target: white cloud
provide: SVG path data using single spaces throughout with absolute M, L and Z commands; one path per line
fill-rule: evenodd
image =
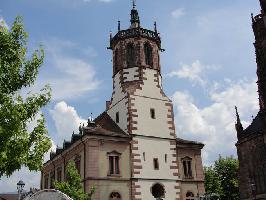
M 57 130 L 56 140 L 57 144 L 62 145 L 62 143 L 64 139 L 68 140 L 70 139 L 73 132 L 74 130 L 77 134 L 80 123 L 86 123 L 87 120 L 84 119 L 77 114 L 77 112 L 74 107 L 72 107 L 66 104 L 66 102 L 62 101 L 54 105 L 54 109 L 50 110 L 50 113 L 55 123 L 56 130 Z
M 185 15 L 185 13 L 184 8 L 179 8 L 171 12 L 172 17 L 176 19 L 180 18 L 181 16 Z
M 235 117 L 234 106 L 237 105 L 242 118 L 242 122 L 245 128 L 250 122 L 251 118 L 248 116 L 255 115 L 258 110 L 257 93 L 257 86 L 255 81 L 241 81 L 237 83 L 232 83 L 220 92 L 217 91 L 210 94 L 211 105 L 201 108 L 196 105 L 192 96 L 187 92 L 183 92 L 177 91 L 173 96 L 173 102 L 176 110 L 175 121 L 177 133 L 178 137 L 191 140 L 199 140 L 206 144 L 204 148 L 203 155 L 204 163 L 209 164 L 218 158 L 218 154 L 225 155 L 236 155 L 236 151 L 235 142 L 237 141 L 236 136 L 236 132 L 234 129 Z
M 93 57 L 97 56 L 97 52 L 91 47 L 88 47 L 85 49 L 80 48 L 78 45 L 70 41 L 65 41 L 54 39 L 53 40 L 44 42 L 47 55 L 48 66 L 46 73 L 42 74 L 37 86 L 40 87 L 48 83 L 51 85 L 52 91 L 52 100 L 63 100 L 77 98 L 85 94 L 98 88 L 101 82 L 96 78 L 96 73 L 93 66 L 83 59 L 73 56 L 72 51 L 79 51 L 84 54 L 86 54 L 86 57 L 90 56 Z
M 7 28 L 8 30 L 9 28 L 9 26 L 8 25 L 2 16 L 0 16 L 0 28 L 2 26 Z
M 191 64 L 191 66 L 186 64 L 181 63 L 181 69 L 177 70 L 175 70 L 167 74 L 166 76 L 171 77 L 177 76 L 179 78 L 187 79 L 192 82 L 192 83 L 197 84 L 197 83 L 203 86 L 207 83 L 205 75 L 205 70 L 208 69 L 214 69 L 218 68 L 214 66 L 202 65 L 200 61 L 198 59 Z

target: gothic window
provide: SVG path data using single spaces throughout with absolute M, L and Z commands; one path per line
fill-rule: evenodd
M 154 168 L 155 170 L 159 170 L 159 163 L 158 158 L 154 158 L 153 161 Z
M 116 123 L 119 123 L 119 112 L 116 112 Z
M 184 158 L 182 160 L 183 165 L 184 177 L 187 178 L 192 178 L 192 159 L 188 157 Z
M 186 195 L 186 200 L 195 200 L 194 195 L 192 192 L 187 192 Z
M 151 108 L 150 111 L 150 115 L 152 119 L 155 119 L 155 109 Z
M 119 49 L 116 49 L 114 53 L 114 59 L 113 63 L 114 69 L 114 73 L 115 73 L 120 70 L 119 55 Z
M 164 186 L 159 183 L 157 183 L 153 185 L 151 189 L 151 192 L 154 198 L 156 199 L 160 199 L 164 198 L 165 194 L 165 191 Z
M 109 166 L 109 168 L 108 175 L 112 176 L 113 175 L 119 175 L 120 173 L 120 156 L 121 154 L 115 151 L 111 152 L 106 154 L 108 154 Z
M 45 175 L 44 178 L 44 189 L 50 189 L 48 188 L 49 180 L 49 175 Z
M 76 156 L 74 162 L 75 162 L 75 166 L 79 174 L 80 174 L 81 164 L 81 160 L 80 156 Z
M 57 181 L 60 182 L 62 181 L 62 168 L 60 167 L 58 168 L 57 169 Z
M 121 200 L 121 195 L 117 192 L 112 192 L 110 195 L 109 200 Z
M 126 53 L 127 57 L 127 66 L 129 67 L 133 67 L 135 64 L 135 52 L 134 45 L 131 43 L 127 45 L 127 55 Z
M 144 47 L 145 57 L 145 61 L 146 65 L 152 66 L 152 48 L 149 43 L 145 43 Z

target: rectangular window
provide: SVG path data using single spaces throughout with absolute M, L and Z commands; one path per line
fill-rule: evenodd
M 165 163 L 167 163 L 167 154 L 165 154 Z
M 116 174 L 120 174 L 119 169 L 119 157 L 117 156 L 113 157 L 115 158 L 115 170 Z
M 152 119 L 155 119 L 155 109 L 151 108 L 150 111 L 150 115 Z
M 54 188 L 53 184 L 55 179 L 55 173 L 53 170 L 50 174 L 50 188 L 48 189 L 53 189 Z
M 145 152 L 143 152 L 143 160 L 146 161 Z
M 159 165 L 158 158 L 154 158 L 153 160 L 154 168 L 155 170 L 159 170 Z
M 116 112 L 116 123 L 119 123 L 119 112 Z
M 183 160 L 183 166 L 184 174 L 185 178 L 192 178 L 193 176 L 192 175 L 192 171 L 191 160 Z
M 44 178 L 44 189 L 50 189 L 48 187 L 49 179 L 49 175 L 46 175 Z
M 76 159 L 78 160 L 75 160 L 75 166 L 79 174 L 80 174 L 80 163 L 81 163 L 80 159 Z
M 62 168 L 61 167 L 57 169 L 57 181 L 60 182 L 62 181 Z
M 119 156 L 109 156 L 109 175 L 119 175 L 120 173 L 119 160 Z

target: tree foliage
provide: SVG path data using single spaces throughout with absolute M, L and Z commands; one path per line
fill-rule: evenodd
M 239 198 L 238 183 L 238 171 L 239 167 L 238 160 L 232 157 L 230 157 L 222 158 L 221 155 L 217 161 L 216 160 L 214 166 L 206 167 L 204 168 L 205 176 L 205 185 L 206 193 L 209 194 L 215 193 L 219 195 L 221 199 L 222 200 L 238 200 Z
M 55 181 L 54 184 L 55 189 L 59 190 L 75 200 L 91 200 L 91 198 L 95 190 L 94 188 L 91 188 L 91 190 L 89 193 L 85 193 L 83 190 L 81 182 L 81 178 L 77 170 L 73 161 L 70 161 L 67 166 L 66 171 L 66 177 L 67 177 L 65 182 L 59 182 Z
M 23 22 L 21 17 L 17 17 L 10 30 L 6 27 L 0 25 L 0 179 L 2 175 L 10 176 L 14 171 L 18 170 L 23 166 L 27 167 L 31 170 L 39 170 L 42 165 L 44 154 L 51 148 L 51 141 L 47 134 L 44 117 L 42 115 L 36 119 L 36 115 L 40 115 L 40 109 L 48 103 L 51 97 L 49 86 L 45 86 L 39 93 L 33 94 L 21 95 L 21 91 L 30 88 L 34 83 L 37 77 L 40 68 L 43 63 L 44 57 L 44 52 L 42 48 L 35 50 L 30 57 L 27 53 L 27 41 L 28 35 L 24 30 Z M 28 130 L 28 124 L 36 120 L 33 130 Z

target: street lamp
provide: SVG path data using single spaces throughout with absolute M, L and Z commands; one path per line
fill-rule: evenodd
M 21 195 L 23 191 L 23 189 L 25 185 L 25 184 L 21 179 L 17 184 L 18 195 L 18 199 L 20 200 Z

